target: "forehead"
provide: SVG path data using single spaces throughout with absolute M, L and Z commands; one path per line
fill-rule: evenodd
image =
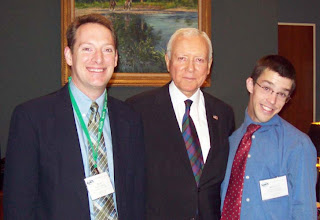
M 270 85 L 271 86 L 280 90 L 286 90 L 290 91 L 292 87 L 293 83 L 293 80 L 285 77 L 280 76 L 279 73 L 276 72 L 269 69 L 265 69 L 259 77 L 258 76 L 257 82 L 260 83 L 265 83 Z
M 106 27 L 98 23 L 87 23 L 82 25 L 77 29 L 75 37 L 75 43 L 82 43 L 93 40 L 106 41 L 111 41 L 111 42 L 114 46 L 114 41 L 111 30 L 110 30 Z
M 187 36 L 179 35 L 181 36 L 177 36 L 173 43 L 172 50 L 174 53 L 178 53 L 182 52 L 183 53 L 195 53 L 207 55 L 208 51 L 209 51 L 208 46 L 206 41 L 203 37 L 199 35 L 193 36 Z

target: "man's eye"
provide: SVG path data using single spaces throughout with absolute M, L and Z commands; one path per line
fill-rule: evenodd
M 196 61 L 202 63 L 204 62 L 204 59 L 200 58 L 197 58 Z
M 86 47 L 81 50 L 85 51 L 91 51 L 91 48 Z
M 113 52 L 113 49 L 111 48 L 107 48 L 106 47 L 105 52 L 109 52 L 109 53 Z
M 180 61 L 184 61 L 185 59 L 185 57 L 178 57 L 179 62 Z
M 268 87 L 262 87 L 264 90 L 268 92 L 272 90 Z
M 284 93 L 280 92 L 276 94 L 279 94 L 277 95 L 283 98 L 287 98 L 288 95 Z

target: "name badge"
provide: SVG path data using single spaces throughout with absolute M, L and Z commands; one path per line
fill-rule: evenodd
M 259 181 L 260 185 L 262 200 L 267 200 L 276 198 L 286 196 L 288 195 L 288 191 L 287 180 L 286 176 L 282 176 L 280 177 L 269 179 Z
M 84 179 L 85 183 L 86 183 L 87 189 L 89 193 L 92 200 L 95 200 L 102 197 L 114 192 L 114 190 L 108 174 L 105 172 L 102 173 L 98 174 Z

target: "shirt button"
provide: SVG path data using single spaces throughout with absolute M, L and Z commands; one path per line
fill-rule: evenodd
M 252 135 L 252 139 L 256 138 L 255 137 L 255 135 Z
M 246 175 L 246 179 L 249 179 L 251 177 L 247 176 Z
M 190 220 L 195 220 L 195 218 L 191 218 Z
M 83 117 L 85 117 L 87 115 L 83 113 L 82 116 Z
M 248 202 L 250 202 L 250 199 L 248 198 L 245 200 Z
M 251 156 L 252 155 L 248 154 L 248 158 L 251 158 Z

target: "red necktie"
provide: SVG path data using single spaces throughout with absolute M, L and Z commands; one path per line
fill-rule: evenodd
M 239 220 L 240 218 L 241 207 L 242 193 L 243 188 L 244 178 L 246 163 L 249 151 L 251 146 L 252 140 L 252 134 L 262 126 L 254 124 L 250 124 L 247 128 L 247 130 L 242 139 L 237 150 L 232 166 L 231 174 L 227 191 L 222 211 L 221 220 Z

